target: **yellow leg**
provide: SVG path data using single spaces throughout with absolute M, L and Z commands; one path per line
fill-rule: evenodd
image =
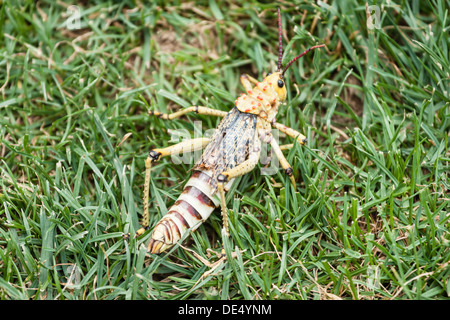
M 149 222 L 148 200 L 149 189 L 150 179 L 151 167 L 153 161 L 154 161 L 150 156 L 146 158 L 145 166 L 146 168 L 144 186 L 144 201 L 143 205 L 144 205 L 142 221 L 142 223 L 141 221 L 142 227 L 136 231 L 136 237 L 137 237 L 144 233 L 147 228 L 148 228 Z
M 181 143 L 162 149 L 155 149 L 150 151 L 149 156 L 146 161 L 146 169 L 144 191 L 144 210 L 142 224 L 144 226 L 135 233 L 138 235 L 142 234 L 148 226 L 149 222 L 148 209 L 148 199 L 151 164 L 161 158 L 161 157 L 179 153 L 190 152 L 203 149 L 208 144 L 210 140 L 206 138 L 200 138 L 181 142 Z M 156 111 L 149 110 L 149 115 L 153 115 L 166 120 L 171 120 L 182 116 L 188 113 L 193 112 L 204 115 L 224 117 L 227 115 L 227 112 L 213 109 L 201 106 L 192 106 L 170 114 L 166 114 Z
M 306 137 L 299 132 L 291 128 L 279 123 L 275 122 L 273 124 L 272 122 L 272 127 L 276 128 L 277 129 L 295 139 L 298 141 L 300 145 L 304 145 L 306 143 L 307 139 Z
M 171 120 L 182 116 L 188 113 L 193 112 L 204 115 L 214 116 L 225 117 L 227 114 L 227 112 L 219 110 L 209 108 L 201 106 L 193 106 L 186 108 L 176 112 L 170 114 L 166 114 L 156 111 L 149 110 L 149 115 L 153 115 L 166 120 Z
M 285 172 L 289 177 L 294 188 L 295 191 L 296 189 L 296 184 L 295 180 L 293 176 L 293 171 L 290 165 L 287 160 L 284 156 L 281 148 L 276 141 L 276 139 L 272 139 L 270 143 L 271 143 L 272 150 L 274 151 L 276 155 L 279 160 L 281 165 Z
M 281 145 L 280 148 L 282 151 L 287 150 L 291 150 L 289 149 L 293 148 L 294 144 L 284 144 L 286 145 Z
M 225 194 L 224 187 L 223 183 L 219 182 L 218 185 L 218 191 L 220 199 L 221 209 L 222 218 L 223 224 L 223 231 L 224 229 L 226 235 L 229 236 L 228 216 L 225 198 Z
M 244 74 L 240 76 L 240 79 L 241 83 L 244 87 L 247 92 L 253 89 L 253 86 L 254 84 L 255 86 L 258 82 L 258 80 L 246 74 Z M 251 84 L 253 83 L 253 85 Z
M 254 169 L 257 164 L 259 160 L 260 154 L 260 141 L 257 137 L 255 140 L 255 149 L 250 154 L 248 159 L 239 165 L 228 171 L 222 173 L 217 177 L 218 182 L 217 186 L 221 204 L 221 210 L 223 222 L 223 227 L 226 235 L 229 236 L 228 218 L 228 214 L 226 205 L 225 196 L 224 185 L 229 181 L 239 176 L 241 176 L 249 172 Z
M 188 139 L 181 142 L 172 146 L 160 149 L 154 149 L 149 153 L 154 153 L 155 161 L 159 160 L 162 157 L 177 154 L 196 151 L 201 150 L 210 142 L 210 138 L 197 138 L 193 139 Z M 151 155 L 148 156 L 151 157 Z
M 143 210 L 142 227 L 136 232 L 136 236 L 139 236 L 145 232 L 149 225 L 149 214 L 148 210 L 149 208 L 148 203 L 149 195 L 150 175 L 152 163 L 159 160 L 161 157 L 170 155 L 175 154 L 190 152 L 203 149 L 211 140 L 207 138 L 197 138 L 188 140 L 187 140 L 172 146 L 160 149 L 154 149 L 150 151 L 145 163 L 146 168 L 144 186 L 144 199 L 143 197 L 144 206 Z

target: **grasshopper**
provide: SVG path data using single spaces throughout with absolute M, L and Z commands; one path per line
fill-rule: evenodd
M 142 227 L 136 232 L 136 236 L 142 235 L 149 226 L 149 192 L 150 176 L 152 164 L 164 157 L 186 151 L 205 150 L 193 168 L 193 173 L 176 202 L 155 226 L 148 244 L 148 252 L 158 254 L 175 245 L 188 230 L 194 230 L 207 219 L 216 207 L 220 206 L 223 224 L 222 235 L 229 236 L 228 214 L 225 199 L 225 195 L 234 179 L 253 170 L 259 161 L 261 143 L 269 144 L 295 189 L 296 185 L 292 168 L 282 153 L 282 149 L 289 149 L 293 145 L 280 146 L 270 132 L 274 128 L 297 140 L 300 145 L 305 145 L 306 137 L 299 132 L 276 121 L 276 116 L 280 105 L 285 101 L 287 92 L 284 79 L 285 73 L 292 64 L 311 50 L 325 46 L 317 44 L 294 58 L 283 68 L 282 63 L 283 50 L 282 45 L 281 12 L 278 8 L 279 49 L 277 71 L 268 75 L 260 82 L 248 75 L 241 75 L 240 80 L 246 92 L 236 99 L 234 107 L 228 112 L 217 110 L 202 106 L 192 106 L 171 114 L 166 114 L 151 110 L 148 114 L 168 121 L 192 112 L 204 115 L 223 117 L 212 138 L 197 138 L 182 142 L 169 147 L 151 150 L 145 162 L 145 172 Z

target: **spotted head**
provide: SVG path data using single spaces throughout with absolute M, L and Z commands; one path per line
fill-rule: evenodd
M 247 94 L 243 94 L 235 100 L 235 106 L 242 112 L 255 114 L 270 121 L 274 120 L 278 111 L 279 106 L 286 100 L 287 94 L 285 79 L 285 73 L 293 63 L 313 49 L 322 47 L 325 45 L 320 45 L 314 46 L 292 59 L 287 65 L 283 67 L 282 62 L 283 55 L 282 38 L 282 29 L 280 8 L 278 11 L 278 34 L 279 38 L 278 53 L 278 62 L 276 71 L 267 75 L 261 82 L 253 81 L 256 82 L 256 86 L 250 90 L 248 89 Z M 244 78 L 249 77 L 244 74 Z
M 267 85 L 275 92 L 277 96 L 279 101 L 281 102 L 285 101 L 287 93 L 283 74 L 279 71 L 273 73 L 271 73 L 266 76 L 263 81 L 263 83 Z

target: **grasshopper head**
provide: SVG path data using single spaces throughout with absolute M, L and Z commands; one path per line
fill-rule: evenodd
M 281 103 L 286 99 L 286 90 L 284 78 L 284 75 L 287 70 L 294 62 L 307 53 L 311 50 L 325 46 L 324 44 L 311 47 L 301 54 L 294 58 L 283 68 L 282 63 L 283 52 L 282 43 L 282 32 L 281 15 L 279 7 L 278 10 L 278 17 L 279 45 L 278 65 L 277 72 L 268 75 L 264 80 L 274 89 L 278 96 Z
M 284 75 L 280 72 L 275 72 L 273 73 L 268 75 L 262 82 L 270 86 L 271 86 L 278 96 L 279 101 L 282 102 L 286 99 L 286 88 L 283 76 Z

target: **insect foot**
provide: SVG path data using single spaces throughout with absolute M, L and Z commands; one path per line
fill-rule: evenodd
M 217 181 L 220 183 L 226 183 L 228 181 L 228 177 L 226 175 L 222 174 L 221 174 L 217 177 Z
M 289 177 L 293 175 L 293 169 L 290 167 L 289 167 L 285 169 L 285 172 Z
M 160 158 L 162 154 L 161 153 L 154 150 L 152 150 L 149 152 L 149 156 L 152 160 L 152 162 L 158 161 Z

